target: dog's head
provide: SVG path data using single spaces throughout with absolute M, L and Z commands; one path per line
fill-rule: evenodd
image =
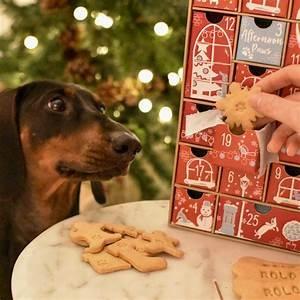
M 7 175 L 0 175 L 1 186 L 7 179 L 18 184 L 17 177 L 27 173 L 24 161 L 28 164 L 32 164 L 34 168 L 50 175 L 55 174 L 65 179 L 80 180 L 105 180 L 120 175 L 124 175 L 127 171 L 130 163 L 141 149 L 141 145 L 135 135 L 120 124 L 112 120 L 106 115 L 104 106 L 92 93 L 76 85 L 62 83 L 50 81 L 37 81 L 25 85 L 17 89 L 0 94 L 0 137 L 1 148 L 0 155 L 0 172 Z

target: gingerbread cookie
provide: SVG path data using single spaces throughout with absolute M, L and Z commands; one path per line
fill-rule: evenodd
M 249 91 L 247 87 L 243 88 L 242 89 L 239 83 L 234 82 L 230 85 L 229 90 L 229 94 L 227 95 L 216 103 L 216 107 L 221 111 L 226 119 L 225 121 L 231 129 L 236 128 L 241 128 L 245 130 L 253 129 L 255 125 L 256 119 L 264 117 L 255 111 L 249 103 L 249 97 L 260 92 L 262 88 L 254 86 Z
M 123 239 L 119 241 L 110 245 L 106 248 L 108 253 L 112 255 L 120 258 L 131 264 L 135 269 L 141 272 L 149 272 L 161 270 L 167 268 L 167 263 L 165 259 L 160 257 L 150 257 L 145 255 L 144 251 L 147 247 L 146 245 L 148 242 L 141 240 L 135 239 Z
M 97 273 L 102 274 L 109 273 L 122 270 L 130 269 L 131 265 L 125 261 L 121 259 L 110 254 L 104 249 L 102 252 L 96 253 L 83 253 L 82 257 L 83 261 L 84 261 L 90 264 L 91 266 Z
M 104 224 L 100 223 L 77 222 L 72 225 L 70 232 L 70 237 L 73 242 L 79 245 L 83 246 L 87 246 L 84 251 L 90 253 L 95 253 L 99 252 L 103 249 L 105 245 L 115 242 L 121 239 L 122 235 L 119 233 L 109 233 L 104 231 Z
M 147 247 L 146 251 L 152 254 L 155 254 L 159 253 L 164 252 L 175 257 L 180 258 L 184 255 L 183 251 L 180 250 L 175 247 L 179 245 L 180 244 L 178 240 L 171 237 L 161 231 L 154 231 L 151 233 L 144 233 L 142 234 L 142 238 L 146 240 L 151 242 Z
M 233 267 L 233 289 L 236 295 L 242 300 L 300 300 L 300 265 L 296 265 L 273 262 L 251 257 L 242 257 Z
M 135 238 L 143 231 L 139 230 L 132 226 L 128 226 L 121 224 L 113 224 L 105 223 L 104 226 L 105 230 L 116 233 L 120 233 L 120 234 L 129 236 Z

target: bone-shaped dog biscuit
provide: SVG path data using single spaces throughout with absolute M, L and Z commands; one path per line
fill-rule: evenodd
M 90 253 L 96 253 L 101 251 L 104 247 L 104 246 L 115 242 L 121 239 L 122 235 L 118 233 L 109 233 L 104 231 L 104 224 L 100 223 L 77 222 L 72 225 L 70 232 L 70 237 L 73 242 L 79 245 L 84 246 L 89 245 L 84 250 L 85 252 Z
M 272 262 L 251 257 L 242 257 L 233 267 L 233 289 L 237 296 L 242 300 L 300 300 L 300 265 L 296 265 Z

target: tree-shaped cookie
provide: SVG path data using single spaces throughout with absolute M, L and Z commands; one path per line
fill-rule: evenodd
M 96 253 L 101 251 L 104 247 L 104 246 L 115 242 L 121 239 L 122 235 L 118 233 L 109 233 L 104 231 L 104 224 L 100 223 L 77 222 L 72 225 L 70 232 L 70 237 L 73 242 L 79 245 L 84 246 L 88 246 L 84 251 L 88 253 Z

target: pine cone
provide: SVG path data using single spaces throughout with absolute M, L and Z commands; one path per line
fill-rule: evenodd
M 47 13 L 51 12 L 58 9 L 62 9 L 69 5 L 69 0 L 40 0 L 40 8 L 42 12 Z
M 136 106 L 137 103 L 142 90 L 142 84 L 138 82 L 138 80 L 131 78 L 126 78 L 122 83 L 121 89 L 121 93 L 123 97 L 125 103 L 129 106 Z
M 112 106 L 114 104 L 123 100 L 123 96 L 121 92 L 121 83 L 118 81 L 114 81 L 112 77 L 109 77 L 107 81 L 102 82 L 97 86 L 96 93 L 100 98 L 101 101 L 108 107 Z
M 80 52 L 82 53 L 77 53 L 67 64 L 67 65 L 65 69 L 65 73 L 66 77 L 76 82 L 84 81 L 88 83 L 91 83 L 95 81 L 96 68 L 91 64 L 91 63 L 89 55 L 85 52 Z
M 61 34 L 59 38 L 60 42 L 66 50 L 67 49 L 75 49 L 79 43 L 80 39 L 80 31 L 78 27 L 79 26 L 77 26 L 73 24 L 74 25 L 72 25 L 64 31 Z

